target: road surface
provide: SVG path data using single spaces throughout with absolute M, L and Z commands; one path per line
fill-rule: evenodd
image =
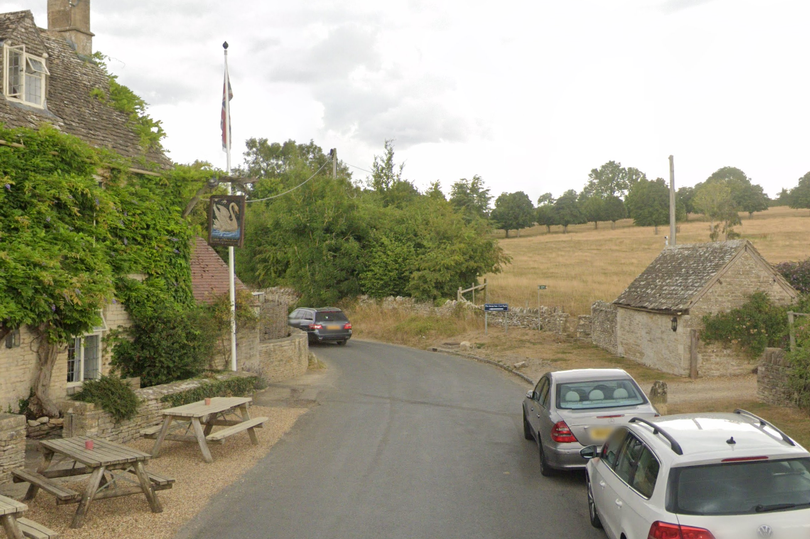
M 329 367 L 315 387 L 318 402 L 251 472 L 226 490 L 180 532 L 179 539 L 262 538 L 285 539 L 355 538 L 359 539 L 548 538 L 582 539 L 606 537 L 588 523 L 583 473 L 544 478 L 539 473 L 536 445 L 523 439 L 520 403 L 528 388 L 524 382 L 496 368 L 462 358 L 371 342 L 351 341 L 345 346 L 313 346 L 313 351 Z

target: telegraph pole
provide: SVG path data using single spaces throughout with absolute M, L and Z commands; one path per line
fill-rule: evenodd
M 332 172 L 333 178 L 337 178 L 337 150 L 338 149 L 334 148 L 330 150 L 330 153 L 332 161 Z
M 670 155 L 669 157 L 670 167 L 670 241 L 669 245 L 673 247 L 676 246 L 676 197 L 674 183 L 674 156 Z

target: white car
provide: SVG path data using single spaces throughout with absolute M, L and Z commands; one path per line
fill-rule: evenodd
M 771 424 L 749 412 L 738 410 L 732 413 L 686 414 L 647 419 L 635 418 L 627 424 L 616 429 L 600 450 L 597 446 L 586 447 L 580 453 L 588 460 L 586 471 L 590 521 L 596 528 L 604 528 L 609 539 L 810 539 L 810 453 L 800 445 Z

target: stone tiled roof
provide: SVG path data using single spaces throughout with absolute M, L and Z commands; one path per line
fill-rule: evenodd
M 50 123 L 62 131 L 75 136 L 96 147 L 108 148 L 125 157 L 134 160 L 143 157 L 148 161 L 164 167 L 170 166 L 170 160 L 159 150 L 152 149 L 146 153 L 140 145 L 138 134 L 130 127 L 128 115 L 115 109 L 109 104 L 92 95 L 93 90 L 98 89 L 108 95 L 109 86 L 106 74 L 89 59 L 80 57 L 59 33 L 37 28 L 31 11 L 0 14 L 0 38 L 12 45 L 26 45 L 26 51 L 39 56 L 47 55 L 46 65 L 50 73 L 47 86 L 47 104 L 45 110 L 6 100 L 0 90 L 0 123 L 10 128 L 23 127 L 35 129 L 44 122 Z
M 190 263 L 191 267 L 193 295 L 196 301 L 211 304 L 216 298 L 229 293 L 229 270 L 228 265 L 204 239 L 197 237 L 195 241 Z M 235 287 L 237 291 L 250 291 L 236 276 L 235 281 Z
M 763 259 L 748 240 L 734 240 L 732 241 L 678 245 L 671 248 L 665 248 L 659 255 L 630 285 L 614 302 L 618 305 L 654 311 L 675 312 L 688 310 L 697 296 L 710 284 L 714 277 L 724 270 L 737 255 L 746 249 L 753 252 L 757 258 Z

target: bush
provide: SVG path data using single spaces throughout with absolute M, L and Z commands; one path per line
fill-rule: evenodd
M 113 337 L 116 342 L 113 352 L 112 365 L 118 369 L 123 376 L 136 376 L 141 378 L 144 388 L 199 376 L 208 365 L 213 353 L 219 331 L 210 311 L 203 307 L 183 307 L 169 304 L 162 306 L 153 306 L 147 311 L 133 311 L 134 325 Z
M 707 343 L 716 342 L 723 342 L 739 346 L 750 358 L 758 358 L 768 346 L 782 347 L 788 332 L 787 314 L 788 308 L 775 305 L 764 292 L 756 292 L 750 296 L 749 301 L 741 307 L 728 312 L 715 315 L 707 315 L 703 317 L 704 330 L 700 333 L 702 340 Z
M 97 404 L 105 411 L 109 413 L 118 421 L 130 419 L 136 415 L 139 404 L 138 399 L 130 385 L 120 378 L 113 376 L 103 376 L 99 379 L 85 381 L 81 391 L 73 395 L 73 400 Z
M 784 262 L 776 265 L 775 268 L 794 288 L 803 294 L 810 292 L 810 257 L 806 260 L 798 262 Z
M 179 406 L 199 401 L 206 398 L 215 397 L 245 396 L 250 394 L 262 384 L 261 378 L 257 377 L 235 377 L 224 380 L 214 380 L 205 382 L 196 388 L 162 397 L 160 401 L 170 403 L 171 407 Z

